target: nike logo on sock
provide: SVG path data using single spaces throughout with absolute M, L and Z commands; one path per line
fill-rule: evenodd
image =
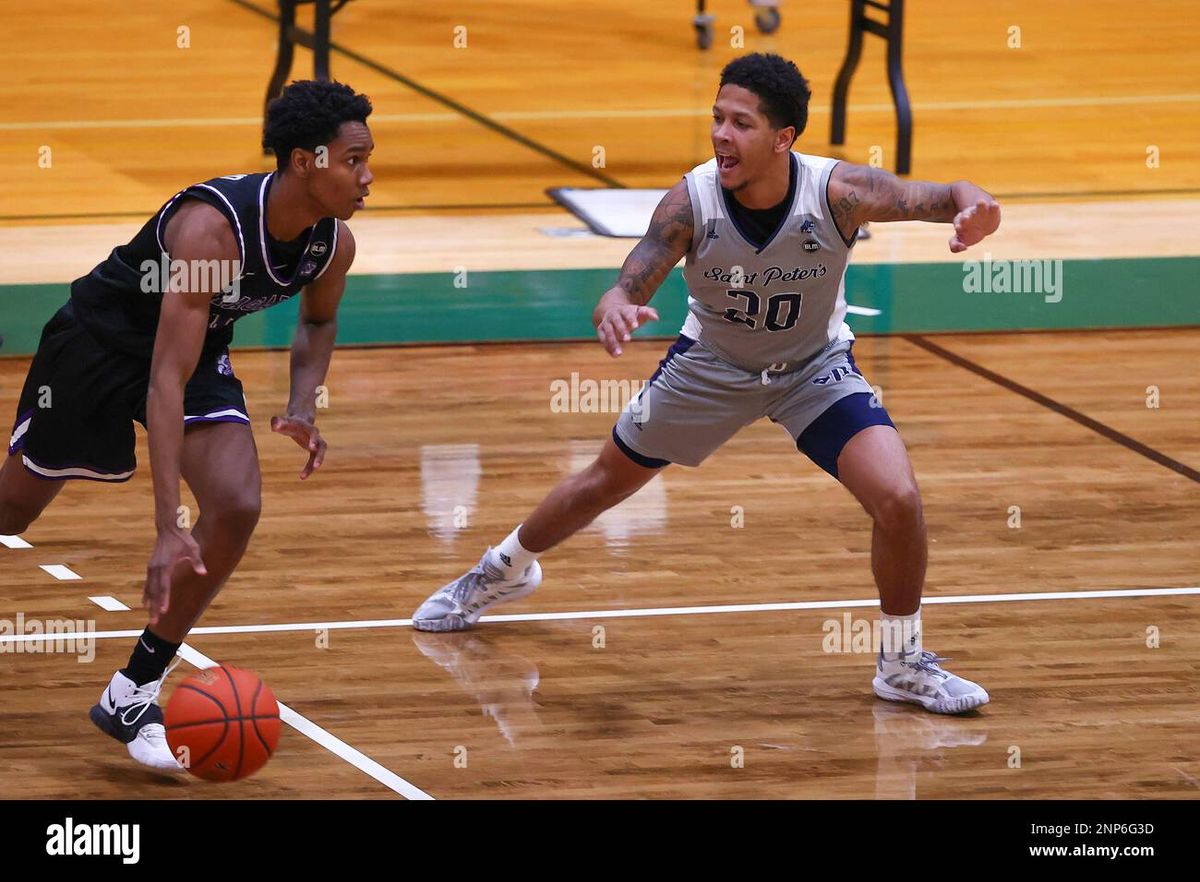
M 151 654 L 156 654 L 156 650 L 155 650 L 150 647 L 144 642 L 144 638 L 139 637 L 139 641 L 144 649 Z
M 512 567 L 512 561 L 510 557 L 502 553 L 498 553 L 499 557 L 506 566 Z

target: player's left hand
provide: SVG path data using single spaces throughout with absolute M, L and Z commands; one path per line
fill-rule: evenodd
M 308 462 L 300 474 L 302 480 L 306 479 L 322 465 L 328 445 L 313 422 L 303 418 L 294 416 L 274 416 L 271 421 L 271 430 L 292 438 L 296 443 L 309 452 Z
M 958 213 L 953 220 L 955 233 L 949 241 L 950 249 L 953 253 L 959 253 L 976 244 L 996 231 L 1000 225 L 1001 213 L 999 204 L 994 200 L 979 199 L 974 205 L 969 206 Z

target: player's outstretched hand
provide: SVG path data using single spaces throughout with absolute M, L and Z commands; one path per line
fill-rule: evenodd
M 306 479 L 322 465 L 327 449 L 327 444 L 314 424 L 303 418 L 292 416 L 282 417 L 276 416 L 271 419 L 271 431 L 291 437 L 300 446 L 309 452 L 309 458 L 306 465 L 300 474 L 302 480 Z
M 969 206 L 958 213 L 953 220 L 955 233 L 949 241 L 950 249 L 953 253 L 959 253 L 976 244 L 996 231 L 1000 225 L 1001 213 L 999 204 L 994 200 L 979 199 L 974 205 Z
M 612 357 L 619 357 L 622 352 L 621 344 L 630 340 L 632 334 L 643 322 L 659 320 L 658 312 L 651 307 L 631 304 L 614 305 L 607 311 L 597 326 L 597 334 L 601 343 Z
M 169 608 L 171 577 L 177 563 L 182 560 L 187 560 L 198 575 L 206 575 L 207 571 L 201 557 L 199 546 L 187 530 L 163 530 L 158 533 L 155 546 L 147 568 L 147 576 L 143 596 L 143 605 L 149 612 L 149 622 L 151 626 L 157 625 L 161 617 Z

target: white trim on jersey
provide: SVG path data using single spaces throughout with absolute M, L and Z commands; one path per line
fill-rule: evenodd
M 163 225 L 167 215 L 172 205 L 184 195 L 186 188 L 173 196 L 160 210 L 155 230 L 156 240 L 162 253 L 166 253 L 167 249 L 162 239 Z
M 275 284 L 285 287 L 295 283 L 296 279 L 301 275 L 300 268 L 309 254 L 309 249 L 316 231 L 316 224 L 310 232 L 309 242 L 301 256 L 292 278 L 286 281 L 280 279 L 275 273 L 270 258 L 267 244 L 269 235 L 266 224 L 266 214 L 265 197 L 267 186 L 275 173 L 271 172 L 263 179 L 259 194 L 259 221 L 260 245 L 263 261 L 267 274 Z M 333 237 L 333 246 L 327 261 L 320 271 L 310 282 L 320 278 L 332 261 L 337 244 L 337 222 L 335 218 Z
M 114 482 L 127 480 L 134 474 L 134 470 L 114 474 L 104 473 L 81 467 L 77 467 L 62 469 L 51 469 L 40 466 L 30 460 L 28 456 L 22 454 L 22 461 L 26 468 L 37 474 L 53 478 L 82 477 Z
M 234 408 L 230 408 L 224 410 L 216 411 L 201 415 L 185 415 L 184 420 L 185 424 L 189 421 L 194 421 L 219 420 L 223 418 L 232 416 L 237 417 L 249 424 L 250 420 L 246 414 Z
M 196 187 L 209 190 L 216 194 L 228 208 L 233 220 L 238 239 L 239 253 L 239 258 L 243 271 L 245 264 L 245 250 L 243 233 L 237 213 L 225 195 L 215 188 L 207 184 L 202 183 L 194 185 Z
M 266 224 L 266 212 L 265 199 L 266 189 L 275 173 L 273 172 L 265 176 L 260 186 L 259 197 L 259 222 L 260 244 L 262 258 L 267 274 L 276 285 L 285 286 L 289 284 L 275 275 L 267 247 L 268 235 Z
M 27 431 L 30 426 L 33 416 L 29 416 L 21 423 L 15 427 L 9 443 L 9 450 L 13 449 Z
M 336 252 L 338 241 L 338 236 L 339 222 L 335 217 L 333 229 L 333 240 L 331 249 L 325 264 L 317 275 L 312 278 L 309 283 L 314 282 L 322 276 L 332 263 Z

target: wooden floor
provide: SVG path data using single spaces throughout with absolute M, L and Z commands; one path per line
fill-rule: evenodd
M 414 606 L 512 528 L 555 481 L 586 463 L 608 431 L 613 415 L 552 412 L 550 383 L 558 379 L 641 379 L 653 369 L 663 346 L 640 342 L 614 363 L 593 344 L 339 350 L 330 375 L 330 408 L 319 418 L 332 450 L 318 478 L 301 484 L 295 447 L 261 429 L 286 398 L 286 353 L 235 353 L 256 425 L 264 475 L 264 515 L 243 565 L 202 623 L 223 633 L 194 633 L 188 644 L 211 658 L 261 672 L 284 704 L 433 797 L 1196 797 L 1200 791 L 1200 763 L 1194 753 L 1200 620 L 1195 594 L 1077 598 L 1076 592 L 1198 586 L 1200 511 L 1195 481 L 899 337 L 861 339 L 855 356 L 904 433 L 924 493 L 931 540 L 925 642 L 989 689 L 993 703 L 966 718 L 941 718 L 873 698 L 870 654 L 825 652 L 829 622 L 876 618 L 874 608 L 838 604 L 873 600 L 867 519 L 844 489 L 797 454 L 786 435 L 768 423 L 753 425 L 698 469 L 674 468 L 545 559 L 546 583 L 534 597 L 500 612 L 542 619 L 489 622 L 466 635 L 420 635 L 406 625 Z M 396 793 L 290 727 L 274 760 L 259 776 L 234 786 L 162 780 L 134 769 L 121 747 L 93 731 L 85 711 L 130 650 L 131 637 L 98 639 L 92 665 L 58 654 L 7 654 L 0 669 L 7 705 L 0 751 L 0 797 L 392 797 Z M 1193 366 L 1200 330 L 939 336 L 939 345 L 1110 426 L 1192 469 L 1200 468 L 1200 372 Z M 32 549 L 0 549 L 0 617 L 93 619 L 99 632 L 141 629 L 140 580 L 152 541 L 150 480 L 141 436 L 139 473 L 125 486 L 72 483 L 26 536 Z M 25 361 L 0 360 L 0 412 L 11 412 Z M 135 610 L 104 613 L 86 598 L 110 594 Z M 37 566 L 67 564 L 83 581 L 57 582 Z M 753 605 L 824 602 L 829 607 L 762 610 Z M 1145 387 L 1160 386 L 1161 408 L 1146 408 Z M 317 627 L 337 622 L 319 649 Z M 744 527 L 730 526 L 735 505 L 744 511 Z M 742 611 L 681 610 L 743 604 Z M 1012 506 L 1020 506 L 1020 529 L 1010 528 Z M 1056 599 L 1005 597 L 1065 592 Z
M 743 0 L 713 0 L 719 39 L 707 54 L 696 50 L 691 31 L 692 3 L 619 0 L 574 5 L 566 18 L 560 0 L 479 0 L 442 7 L 419 0 L 352 2 L 334 17 L 333 40 L 358 56 L 333 53 L 332 74 L 371 96 L 377 109 L 371 123 L 377 146 L 369 211 L 427 211 L 456 206 L 546 206 L 546 187 L 604 185 L 563 162 L 572 161 L 629 186 L 666 187 L 711 154 L 708 117 L 721 66 L 742 51 L 776 51 L 794 59 L 812 83 L 811 121 L 798 149 L 866 163 L 877 146 L 886 167 L 894 166 L 894 121 L 881 41 L 869 38 L 851 94 L 846 145 L 829 144 L 831 89 L 845 50 L 849 15 L 845 2 L 783 3 L 783 27 L 770 38 L 756 33 Z M 908 4 L 904 64 L 915 120 L 913 175 L 938 180 L 969 178 L 997 193 L 1086 198 L 1093 194 L 1167 196 L 1200 191 L 1200 18 L 1180 13 L 1178 0 L 1142 0 L 1132 28 L 1124 0 L 1059 3 L 1016 0 L 1002 4 Z M 273 60 L 276 24 L 248 7 L 271 10 L 270 0 L 182 0 L 168 5 L 141 4 L 118 15 L 87 0 L 61 0 L 51 13 L 30 3 L 5 11 L 0 47 L 9 71 L 0 86 L 0 223 L 120 214 L 141 219 L 187 182 L 269 167 L 258 146 L 262 101 Z M 511 130 L 502 134 L 408 85 L 418 84 Z M 299 49 L 293 75 L 311 76 L 311 52 Z M 745 50 L 729 45 L 733 26 L 745 27 Z M 517 142 L 517 134 L 558 154 L 558 160 Z M 467 48 L 454 48 L 454 28 L 466 27 Z M 604 169 L 591 169 L 595 147 L 604 147 Z M 49 147 L 53 166 L 39 167 L 40 149 Z M 180 27 L 188 28 L 188 48 L 178 47 Z M 1156 147 L 1157 167 L 1147 167 L 1148 149 Z
M 614 363 L 594 343 L 338 350 L 320 423 L 332 447 L 320 475 L 301 484 L 297 448 L 262 429 L 287 399 L 287 352 L 234 353 L 256 425 L 264 478 L 264 514 L 243 564 L 189 640 L 190 652 L 259 672 L 291 712 L 276 758 L 257 776 L 233 786 L 144 774 L 86 715 L 146 621 L 137 604 L 153 534 L 148 454 L 139 433 L 140 472 L 124 486 L 71 483 L 18 549 L 0 546 L 0 620 L 90 619 L 100 634 L 87 665 L 68 654 L 0 652 L 0 798 L 561 798 L 568 797 L 1063 798 L 1200 797 L 1194 726 L 1199 712 L 1200 604 L 1200 534 L 1199 329 L 935 336 L 934 343 L 1011 381 L 995 383 L 903 337 L 861 338 L 854 353 L 906 438 L 924 496 L 931 541 L 925 642 L 993 696 L 984 710 L 949 719 L 874 699 L 870 653 L 825 651 L 831 627 L 874 621 L 869 522 L 852 498 L 769 423 L 751 426 L 697 470 L 674 468 L 547 557 L 541 591 L 466 635 L 418 635 L 407 621 L 417 604 L 509 532 L 557 480 L 590 462 L 616 414 L 553 412 L 551 383 L 572 378 L 640 381 L 652 372 L 665 344 L 637 341 Z M 501 0 L 437 6 L 415 0 L 352 2 L 334 18 L 335 51 L 332 72 L 374 100 L 375 178 L 367 211 L 354 219 L 360 273 L 617 266 L 629 242 L 549 237 L 545 229 L 579 225 L 545 197 L 548 186 L 600 186 L 599 173 L 627 186 L 665 187 L 710 154 L 707 115 L 734 24 L 747 26 L 745 47 L 795 58 L 814 86 L 811 122 L 797 148 L 865 163 L 877 145 L 891 167 L 894 126 L 880 44 L 869 40 L 852 93 L 846 146 L 829 145 L 829 97 L 846 41 L 847 4 L 785 2 L 778 35 L 756 35 L 741 0 L 714 0 L 718 40 L 710 54 L 694 49 L 690 3 L 575 3 L 566 22 L 560 0 Z M 988 245 L 999 258 L 1194 256 L 1200 177 L 1200 23 L 1172 0 L 1143 0 L 1131 25 L 1126 2 L 909 4 L 904 65 L 915 113 L 914 177 L 973 180 L 1003 197 L 1006 224 Z M 5 10 L 0 47 L 9 74 L 0 84 L 0 285 L 66 282 L 84 273 L 186 183 L 269 167 L 258 146 L 261 104 L 276 41 L 269 0 L 187 0 L 112 10 L 83 0 Z M 943 232 L 914 224 L 879 228 L 855 250 L 857 262 L 950 260 Z M 12 415 L 29 359 L 0 358 L 0 417 Z M 490 130 L 412 84 L 485 115 L 510 131 Z M 39 566 L 65 564 L 82 579 L 59 582 Z M 107 613 L 88 598 L 112 596 L 133 609 Z M 311 55 L 299 49 L 294 75 L 309 76 Z M 453 48 L 456 25 L 467 27 L 468 49 Z M 366 772 L 352 763 L 357 751 L 379 764 Z M 1017 393 L 1016 383 L 1063 407 Z

